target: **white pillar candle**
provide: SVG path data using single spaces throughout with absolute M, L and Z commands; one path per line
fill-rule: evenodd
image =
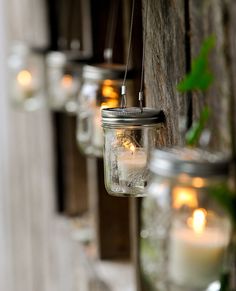
M 117 162 L 119 174 L 119 178 L 121 181 L 125 181 L 130 184 L 136 183 L 135 184 L 137 185 L 144 186 L 143 175 L 146 169 L 147 161 L 147 156 L 143 148 L 137 148 L 135 149 L 124 149 L 120 151 L 117 158 Z
M 196 229 L 192 229 L 187 226 L 184 226 L 172 229 L 170 236 L 169 255 L 169 274 L 172 282 L 180 286 L 186 286 L 199 288 L 203 288 L 215 280 L 219 279 L 221 269 L 225 250 L 228 243 L 228 236 L 221 228 L 213 227 L 198 226 Z M 201 223 L 201 218 L 200 222 L 195 220 L 195 227 L 197 222 Z

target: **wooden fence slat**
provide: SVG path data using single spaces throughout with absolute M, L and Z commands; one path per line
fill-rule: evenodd
M 210 35 L 214 35 L 216 39 L 216 45 L 210 55 L 210 65 L 213 71 L 215 78 L 214 82 L 205 94 L 194 93 L 193 102 L 194 119 L 198 116 L 203 104 L 207 104 L 210 106 L 212 113 L 209 124 L 209 128 L 212 133 L 212 137 L 210 145 L 211 149 L 220 150 L 227 152 L 231 152 L 230 123 L 229 117 L 230 113 L 230 94 L 229 73 L 226 61 L 226 52 L 228 48 L 224 47 L 227 42 L 227 35 L 225 34 L 224 15 L 224 1 L 219 0 L 203 1 L 198 1 L 190 0 L 190 12 L 191 42 L 192 58 L 197 54 L 204 39 Z
M 186 119 L 186 97 L 177 92 L 176 85 L 182 79 L 185 73 L 185 32 L 184 1 L 173 1 L 159 0 L 161 1 L 151 0 L 147 1 L 143 0 L 143 4 L 146 10 L 149 2 L 147 21 L 147 27 L 145 69 L 146 99 L 147 106 L 163 109 L 166 116 L 167 124 L 164 133 L 163 139 L 167 145 L 182 144 L 182 137 L 180 134 L 182 121 Z

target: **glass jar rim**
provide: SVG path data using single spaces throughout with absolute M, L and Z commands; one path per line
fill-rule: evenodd
M 194 149 L 175 147 L 176 148 L 156 149 L 152 151 L 151 156 L 149 168 L 155 174 L 162 176 L 174 176 L 183 173 L 192 176 L 204 177 L 219 176 L 224 176 L 226 177 L 229 173 L 231 160 L 229 155 L 219 152 L 211 152 L 200 149 Z

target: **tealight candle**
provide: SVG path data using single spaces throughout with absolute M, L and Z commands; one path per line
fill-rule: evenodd
M 28 70 L 23 70 L 19 72 L 16 77 L 16 88 L 17 94 L 19 97 L 19 99 L 25 99 L 29 98 L 33 96 L 36 90 L 32 75 Z
M 119 104 L 118 103 L 116 99 L 112 99 L 105 102 L 103 102 L 101 106 L 102 107 L 96 107 L 94 111 L 93 128 L 93 144 L 95 147 L 102 148 L 104 143 L 104 138 L 103 129 L 101 123 L 102 116 L 101 111 L 102 109 L 111 107 L 115 107 Z M 110 86 L 104 86 L 103 91 L 106 89 L 106 90 L 110 90 L 109 87 Z
M 119 174 L 119 178 L 122 185 L 126 187 L 144 187 L 145 185 L 145 181 L 143 178 L 146 169 L 147 163 L 147 155 L 143 148 L 137 148 L 136 149 L 134 145 L 131 145 L 129 149 L 125 148 L 119 151 L 117 159 L 117 162 Z
M 206 226 L 207 220 L 207 213 L 205 209 L 198 209 L 193 212 L 193 216 L 189 218 L 185 226 L 174 227 L 170 234 L 169 259 L 169 273 L 171 281 L 180 286 L 189 286 L 198 288 L 202 288 L 206 286 L 211 282 L 218 279 L 221 269 L 224 254 L 228 241 L 228 237 L 224 235 L 224 230 L 216 226 Z

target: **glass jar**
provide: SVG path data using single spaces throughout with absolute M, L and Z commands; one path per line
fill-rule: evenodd
M 120 88 L 122 84 L 122 79 L 124 75 L 124 65 L 104 64 L 99 65 L 86 65 L 83 69 L 83 83 L 79 94 L 78 101 L 77 128 L 77 138 L 78 144 L 82 152 L 87 155 L 99 157 L 102 157 L 103 153 L 103 146 L 104 142 L 103 131 L 101 125 L 101 110 L 104 108 L 118 107 L 120 104 Z M 132 84 L 129 80 L 127 83 L 128 88 L 128 92 L 132 92 Z
M 155 150 L 152 155 L 150 166 L 152 174 L 152 179 L 148 189 L 148 196 L 143 200 L 142 213 L 141 242 L 141 271 L 146 283 L 152 286 L 152 290 L 172 291 L 205 291 L 210 284 L 219 280 L 231 234 L 231 223 L 227 213 L 212 197 L 212 192 L 220 186 L 226 185 L 227 176 L 229 171 L 229 160 L 218 154 L 212 154 L 204 151 L 187 149 L 174 149 L 170 150 Z
M 49 107 L 54 110 L 61 111 L 65 111 L 69 113 L 77 113 L 77 98 L 80 85 L 81 66 L 77 63 L 73 62 L 68 62 L 67 59 L 66 54 L 62 52 L 50 52 L 47 56 L 46 60 L 47 68 L 47 88 L 49 100 Z
M 44 91 L 45 87 L 44 72 L 44 63 L 43 54 L 35 52 L 25 45 L 21 43 L 18 43 L 13 46 L 11 50 L 11 54 L 8 59 L 9 79 L 9 92 L 11 100 L 13 105 L 17 107 L 22 108 L 27 111 L 32 111 L 36 110 L 40 108 L 44 105 Z
M 164 116 L 162 111 L 149 108 L 143 108 L 143 112 L 141 112 L 140 108 L 132 107 L 121 109 L 123 108 L 102 109 L 102 122 L 104 130 L 105 141 L 104 150 L 104 167 L 105 185 L 109 194 L 117 196 L 144 196 L 146 193 L 146 189 L 149 184 L 150 176 L 147 165 L 149 160 L 149 152 L 156 147 L 158 136 L 158 130 L 162 122 L 164 121 Z

